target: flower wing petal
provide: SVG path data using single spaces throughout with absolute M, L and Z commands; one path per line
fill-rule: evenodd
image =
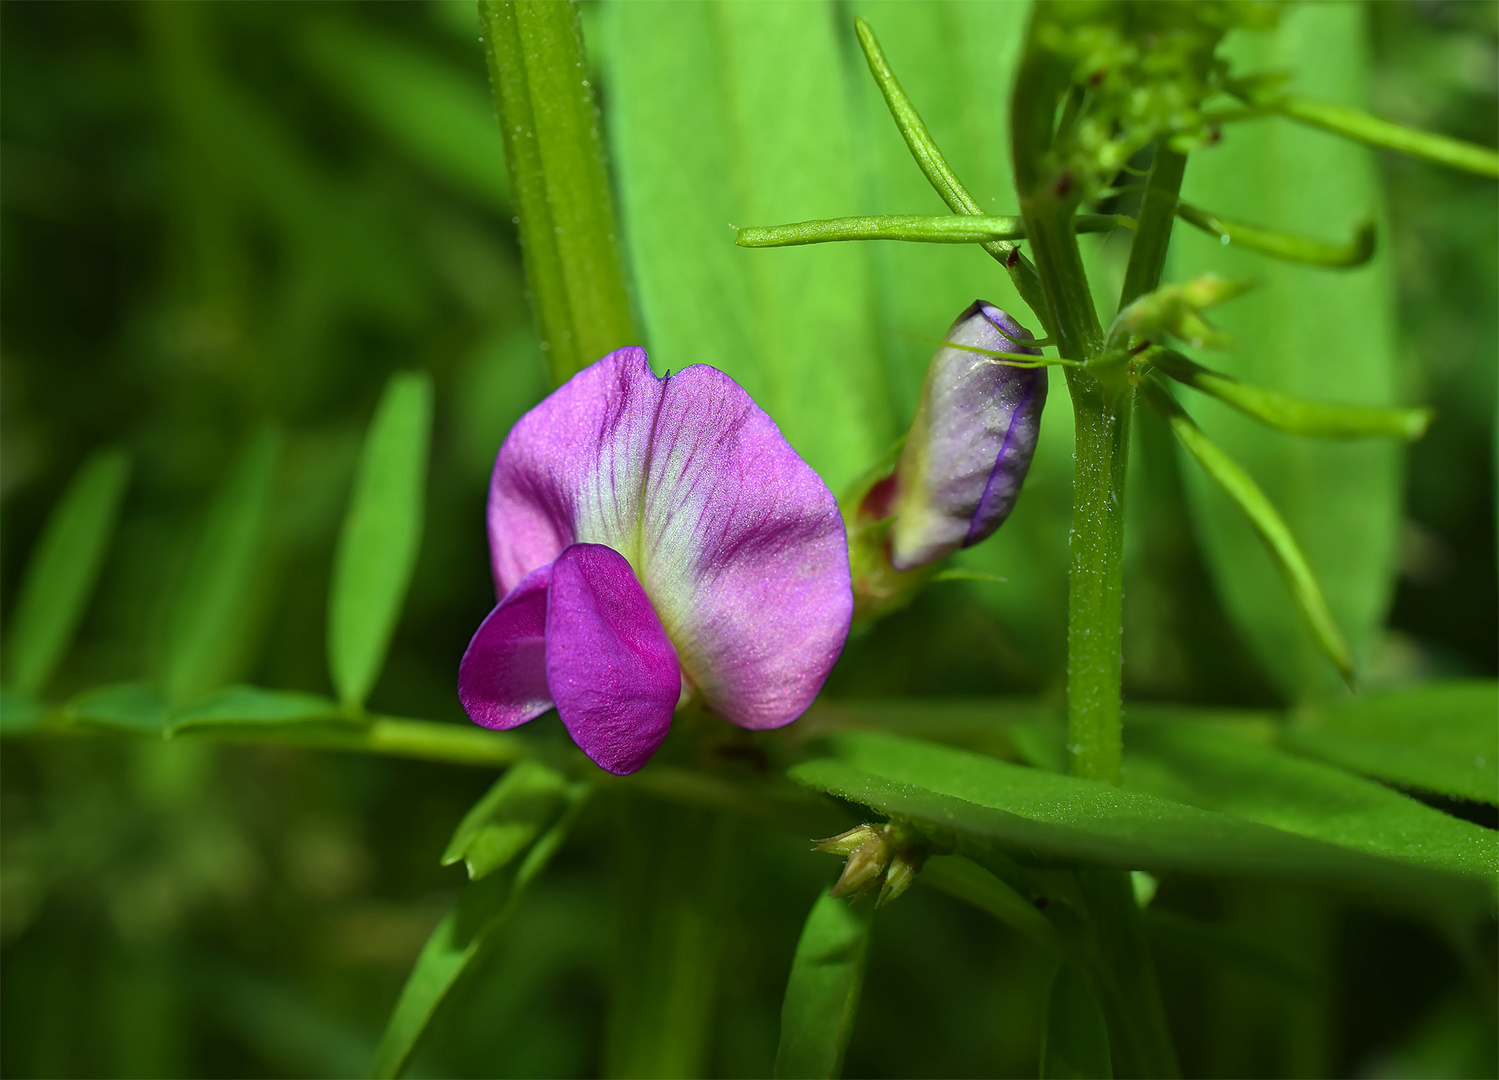
M 562 721 L 580 748 L 601 767 L 620 776 L 642 767 L 665 738 L 681 691 L 681 675 L 676 651 L 627 559 L 611 548 L 591 543 L 566 547 L 553 565 L 546 626 L 546 667 L 548 683 Z
M 605 544 L 627 554 L 637 550 L 641 500 L 652 429 L 666 383 L 652 374 L 643 349 L 619 349 L 580 372 L 516 423 L 499 451 L 491 481 L 487 518 L 493 572 L 498 591 L 503 595 L 531 571 L 554 561 L 566 546 L 578 541 Z
M 544 566 L 527 575 L 485 619 L 471 641 L 460 663 L 458 694 L 466 713 L 474 722 L 492 729 L 510 729 L 538 717 L 553 707 L 545 668 L 545 641 L 548 589 L 551 579 L 551 566 Z
M 795 720 L 815 698 L 845 642 L 853 609 L 846 536 L 836 500 L 820 477 L 791 448 L 772 419 L 730 377 L 708 366 L 692 366 L 668 378 L 655 426 L 646 488 L 639 568 L 646 590 L 677 649 L 685 675 L 719 716 L 745 728 L 772 728 Z

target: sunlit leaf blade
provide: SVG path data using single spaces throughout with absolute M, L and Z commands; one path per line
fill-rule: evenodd
M 186 729 L 221 727 L 227 725 L 285 725 L 340 718 L 341 713 L 337 703 L 325 697 L 298 692 L 269 690 L 247 685 L 234 685 L 173 711 L 168 719 L 168 731 L 173 734 Z
M 253 440 L 211 502 L 204 525 L 177 591 L 169 625 L 163 683 L 167 698 L 174 702 L 185 702 L 231 678 L 249 644 L 255 587 L 274 487 L 280 442 L 278 433 L 266 429 Z
M 838 491 L 882 454 L 896 435 L 884 365 L 869 314 L 875 310 L 868 248 L 861 245 L 834 245 L 765 253 L 736 248 L 732 224 L 838 215 L 860 206 L 860 185 L 852 167 L 858 147 L 843 74 L 833 5 L 820 1 L 797 4 L 619 4 L 606 9 L 611 70 L 611 132 L 622 210 L 651 360 L 658 372 L 704 362 L 729 373 L 771 414 L 796 450 Z M 936 330 L 939 335 L 970 298 L 958 302 Z
M 1226 218 L 1179 200 L 1176 213 L 1180 218 L 1226 245 L 1236 245 L 1246 250 L 1291 262 L 1336 269 L 1351 269 L 1363 265 L 1372 258 L 1376 248 L 1377 227 L 1371 218 L 1359 223 L 1351 240 L 1343 243 L 1331 242 L 1270 229 Z
M 1324 597 L 1320 586 L 1290 529 L 1253 478 L 1200 430 L 1163 388 L 1150 379 L 1141 384 L 1151 402 L 1159 410 L 1184 448 L 1248 519 L 1274 559 L 1296 603 L 1319 645 L 1345 678 L 1352 679 L 1353 657 Z
M 1275 103 L 1274 107 L 1285 116 L 1303 123 L 1377 147 L 1396 151 L 1490 178 L 1499 178 L 1499 151 L 1439 134 L 1408 128 L 1342 105 L 1299 97 L 1291 97 Z
M 822 892 L 809 914 L 797 946 L 783 1002 L 780 1037 L 773 1074 L 778 1080 L 841 1077 L 844 1059 L 857 1015 L 875 909 L 873 902 L 855 904 Z
M 512 913 L 525 887 L 543 870 L 565 838 L 579 799 L 534 843 L 519 861 L 512 861 L 504 870 L 463 886 L 455 906 L 434 929 L 406 981 L 378 1047 L 371 1075 L 381 1079 L 400 1076 L 441 1002 Z
M 1126 787 L 1266 825 L 1290 833 L 1412 864 L 1419 864 L 1492 882 L 1499 876 L 1499 833 L 1446 814 L 1377 783 L 1324 764 L 1282 752 L 1265 740 L 1274 738 L 1274 729 L 1189 715 L 1153 717 L 1139 708 L 1127 716 Z
M 120 450 L 100 450 L 85 462 L 51 513 L 25 567 L 9 629 L 5 676 L 7 689 L 24 696 L 40 694 L 71 641 L 98 576 L 127 485 L 130 468 L 129 458 Z
M 64 715 L 71 721 L 117 729 L 136 734 L 165 736 L 170 705 L 159 689 L 143 681 L 97 687 L 79 695 L 64 705 Z
M 395 36 L 389 36 L 353 21 L 331 19 L 311 24 L 305 40 L 305 52 L 314 67 L 367 122 L 431 172 L 499 210 L 509 211 L 509 198 L 502 142 L 481 68 L 460 68 Z M 477 36 L 477 22 L 471 5 L 467 13 Z
M 391 378 L 369 427 L 336 555 L 330 596 L 328 630 L 329 668 L 341 700 L 350 707 L 361 707 L 378 677 L 414 568 L 422 531 L 432 408 L 432 385 L 426 373 L 399 373 Z
M 1090 863 L 1129 869 L 1184 870 L 1202 873 L 1312 881 L 1422 904 L 1434 896 L 1481 905 L 1485 887 L 1466 874 L 1373 855 L 1150 794 L 1012 764 L 954 749 L 885 734 L 847 733 L 828 740 L 836 755 L 795 765 L 790 774 L 806 785 L 969 842 L 998 844 L 1018 858 Z
M 554 383 L 559 383 L 615 348 L 640 344 L 631 313 L 595 96 L 588 78 L 576 3 L 538 0 L 480 0 L 480 25 L 503 142 L 531 297 Z
M 1477 680 L 1427 684 L 1360 696 L 1354 700 L 1321 706 L 1298 714 L 1282 733 L 1282 742 L 1288 748 L 1382 780 L 1448 796 L 1499 805 L 1499 684 Z
M 1397 408 L 1312 401 L 1240 381 L 1197 364 L 1174 350 L 1158 349 L 1147 353 L 1148 360 L 1172 378 L 1224 402 L 1242 413 L 1278 430 L 1297 435 L 1330 438 L 1384 437 L 1408 440 L 1418 439 L 1424 434 L 1432 419 L 1431 410 L 1422 408 Z
M 1043 1080 L 1107 1080 L 1113 1076 L 1107 1026 L 1097 997 L 1086 972 L 1074 964 L 1061 964 L 1049 990 L 1042 1039 L 1039 1075 Z
M 1271 260 L 1181 227 L 1172 242 L 1169 277 L 1180 280 L 1208 272 L 1259 279 L 1257 290 L 1215 311 L 1214 321 L 1233 341 L 1216 366 L 1238 379 L 1304 398 L 1376 406 L 1394 405 L 1401 382 L 1394 332 L 1395 305 L 1389 245 L 1359 269 L 1338 273 Z M 1336 442 L 1288 439 L 1270 432 L 1224 403 L 1208 400 L 1192 409 L 1205 434 L 1257 479 L 1295 536 L 1355 657 L 1364 656 L 1383 626 L 1394 580 L 1402 489 L 1401 446 L 1385 441 Z M 1383 202 L 1373 153 L 1361 146 L 1272 117 L 1229 126 L 1220 145 L 1191 155 L 1181 196 L 1239 220 L 1270 222 L 1290 232 L 1326 236 L 1347 235 L 1370 213 L 1382 224 Z M 1339 690 L 1337 677 L 1323 659 L 1326 644 L 1309 631 L 1295 600 L 1277 585 L 1278 568 L 1240 512 L 1209 477 L 1189 467 L 1182 471 L 1188 502 L 1218 595 L 1260 665 L 1287 698 L 1305 699 Z M 1367 99 L 1370 70 L 1368 8 L 1350 3 L 1291 6 L 1273 33 L 1230 35 L 1223 51 L 1237 71 L 1296 71 L 1295 91 L 1356 107 Z
M 467 813 L 457 829 L 441 859 L 442 866 L 464 861 L 471 880 L 477 880 L 509 864 L 558 818 L 569 801 L 569 792 L 576 794 L 577 785 L 570 785 L 564 776 L 539 762 L 528 760 L 519 762 L 504 774 Z

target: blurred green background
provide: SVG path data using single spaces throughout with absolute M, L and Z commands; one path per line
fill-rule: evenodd
M 437 393 L 426 528 L 414 581 L 372 709 L 465 723 L 453 690 L 458 656 L 492 602 L 481 516 L 490 462 L 510 423 L 546 392 L 471 3 L 418 4 L 0 4 L 0 584 L 8 614 L 21 568 L 56 497 L 90 451 L 120 444 L 135 461 L 123 522 L 79 638 L 47 697 L 159 672 L 171 601 L 212 491 L 265 423 L 284 433 L 271 532 L 232 679 L 327 693 L 323 640 L 328 571 L 363 431 L 389 374 L 414 367 L 432 373 Z M 7 1076 L 361 1076 L 402 979 L 463 876 L 436 861 L 455 823 L 493 779 L 486 771 L 282 749 L 99 739 L 6 742 L 0 764 L 0 1070 Z M 1399 397 L 1433 404 L 1440 420 L 1409 454 L 1393 607 L 1365 662 L 1370 682 L 1496 673 L 1499 639 L 1494 490 L 1499 208 L 1490 182 L 1380 155 L 1395 283 Z M 1156 904 L 1223 924 L 1295 968 L 1206 963 L 1200 951 L 1163 945 L 1160 960 L 1173 1026 L 1188 1075 L 1493 1075 L 1493 1014 L 1434 931 L 1306 891 L 1168 879 Z M 595 1075 L 602 1067 L 616 964 L 630 937 L 618 870 L 654 811 L 597 798 L 546 878 L 531 890 L 499 947 L 444 1014 L 413 1069 L 415 1075 Z M 1023 939 L 946 897 L 918 888 L 883 915 L 847 1075 L 1033 1075 L 1045 958 Z M 831 694 L 1058 694 L 1063 653 L 1055 585 L 1064 553 L 1026 548 L 1065 531 L 1066 484 L 1038 482 L 990 558 L 1016 587 L 946 583 L 848 648 Z M 1279 704 L 1285 692 L 1226 614 L 1182 499 L 1170 478 L 1141 494 L 1137 528 L 1155 554 L 1132 562 L 1126 619 L 1135 636 L 1125 675 L 1135 696 L 1243 705 Z M 786 972 L 807 905 L 836 868 L 795 836 L 730 825 L 741 855 L 727 873 L 709 1062 L 714 1075 L 768 1075 Z M 1386 116 L 1493 146 L 1499 136 L 1499 5 L 1427 2 L 1371 4 L 1372 106 Z M 960 307 L 920 269 L 954 253 L 870 251 L 868 353 L 892 389 L 878 402 L 829 402 L 815 383 L 801 388 L 817 409 L 876 409 L 891 433 L 905 422 L 929 346 Z M 921 189 L 850 50 L 853 5 L 834 3 L 822 65 L 853 116 L 846 191 L 789 193 L 788 216 L 933 208 L 906 196 Z M 583 12 L 606 118 L 630 103 L 631 25 L 595 5 Z M 949 150 L 976 187 L 1001 189 L 1007 154 L 984 141 L 983 105 L 959 101 L 974 139 Z M 672 282 L 645 256 L 647 195 L 621 193 L 645 308 Z M 658 365 L 677 367 L 723 326 L 677 336 L 646 319 Z M 956 36 L 967 18 L 1000 35 L 1012 12 L 943 8 Z M 639 177 L 652 150 L 614 129 L 617 155 Z M 964 272 L 1003 291 L 977 252 L 962 252 Z M 858 5 L 879 26 L 906 18 L 899 9 Z M 1493 826 L 1487 808 L 1443 805 Z M 1049 449 L 1066 471 L 1065 430 Z

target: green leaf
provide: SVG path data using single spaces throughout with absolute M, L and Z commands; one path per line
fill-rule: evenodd
M 1278 830 L 1399 861 L 1491 881 L 1499 874 L 1499 833 L 1443 813 L 1381 785 L 1330 766 L 1283 753 L 1266 741 L 1267 731 L 1236 721 L 1215 722 L 1193 715 L 1150 715 L 1134 708 L 1127 719 L 1126 787 L 1273 827 Z
M 1012 887 L 982 867 L 962 856 L 935 856 L 928 860 L 916 879 L 923 884 L 935 888 L 984 911 L 1028 936 L 1053 951 L 1060 952 L 1064 945 L 1056 928 L 1031 902 Z
M 503 873 L 494 873 L 463 886 L 456 905 L 433 931 L 407 979 L 379 1045 L 371 1075 L 383 1079 L 400 1076 L 441 1002 L 515 909 L 522 891 L 542 870 L 561 845 L 582 798 L 581 790 L 562 816 L 529 849 L 519 862 L 512 861 Z
M 44 718 L 44 711 L 33 699 L 15 694 L 0 686 L 0 734 L 9 735 L 21 733 L 32 730 L 40 726 Z
M 378 677 L 410 580 L 421 540 L 432 408 L 432 380 L 424 373 L 398 373 L 391 377 L 369 428 L 335 558 L 328 619 L 328 657 L 333 681 L 345 706 L 361 708 Z
M 1320 269 L 1270 261 L 1186 228 L 1178 228 L 1171 248 L 1172 275 L 1179 280 L 1209 272 L 1259 279 L 1257 290 L 1218 311 L 1214 321 L 1234 340 L 1218 366 L 1237 379 L 1307 399 L 1334 400 L 1373 406 L 1394 405 L 1400 380 L 1394 334 L 1394 290 L 1387 246 L 1361 268 L 1331 275 Z M 1393 586 L 1402 489 L 1401 447 L 1387 442 L 1334 443 L 1277 437 L 1225 404 L 1210 399 L 1194 404 L 1193 414 L 1209 438 L 1257 480 L 1296 538 L 1356 659 L 1365 655 L 1381 629 Z M 1383 202 L 1373 156 L 1367 149 L 1272 117 L 1229 126 L 1221 144 L 1190 156 L 1182 197 L 1241 220 L 1269 222 L 1294 233 L 1331 236 L 1351 232 L 1371 213 L 1383 227 Z M 1186 469 L 1186 493 L 1218 595 L 1264 669 L 1288 698 L 1303 699 L 1341 689 L 1293 601 L 1277 582 L 1278 569 L 1240 513 L 1210 478 Z M 1369 77 L 1367 9 L 1361 5 L 1321 4 L 1289 8 L 1277 31 L 1228 38 L 1223 52 L 1237 70 L 1294 70 L 1303 92 L 1351 106 L 1364 103 Z
M 840 1077 L 858 1011 L 875 908 L 873 903 L 853 904 L 824 892 L 820 895 L 809 914 L 797 946 L 783 1002 L 780 1037 L 773 1074 L 778 1079 Z
M 642 315 L 657 371 L 705 362 L 730 374 L 777 421 L 788 440 L 837 492 L 886 451 L 896 433 L 886 377 L 871 313 L 876 311 L 869 252 L 863 245 L 829 245 L 774 251 L 737 249 L 731 224 L 845 214 L 860 203 L 860 184 L 852 166 L 857 150 L 832 3 L 819 1 L 799 4 L 617 4 L 606 9 L 610 56 L 620 59 L 610 73 L 612 135 L 622 207 Z M 909 327 L 940 334 L 971 297 L 945 302 L 941 324 Z
M 1321 586 L 1296 539 L 1277 510 L 1254 479 L 1207 436 L 1180 407 L 1153 375 L 1140 384 L 1148 400 L 1163 416 L 1180 443 L 1249 522 L 1272 557 L 1296 605 L 1319 647 L 1347 680 L 1352 678 L 1354 661 L 1347 642 L 1328 605 Z
M 480 0 L 480 24 L 503 141 L 532 301 L 554 382 L 558 384 L 613 349 L 641 343 L 633 325 L 596 102 L 587 71 L 576 4 L 537 0 Z
M 1151 349 L 1144 358 L 1174 379 L 1226 403 L 1240 412 L 1276 429 L 1290 434 L 1328 438 L 1386 437 L 1407 440 L 1419 439 L 1433 419 L 1430 409 L 1381 407 L 1312 401 L 1245 383 L 1197 364 L 1181 354 L 1169 349 Z
M 1371 218 L 1360 222 L 1351 240 L 1345 243 L 1330 242 L 1265 228 L 1226 218 L 1179 200 L 1175 211 L 1181 219 L 1215 238 L 1223 245 L 1237 245 L 1246 250 L 1291 262 L 1336 269 L 1352 269 L 1367 263 L 1376 250 L 1376 225 Z
M 848 732 L 829 739 L 837 756 L 800 763 L 790 775 L 809 786 L 971 843 L 995 843 L 1019 859 L 1086 863 L 1130 869 L 1185 870 L 1201 873 L 1308 880 L 1421 904 L 1436 896 L 1482 904 L 1483 886 L 1464 875 L 1413 862 L 1385 858 L 1142 792 L 1010 764 L 954 749 L 885 734 Z M 1462 865 L 1484 863 L 1480 857 Z
M 130 682 L 99 687 L 76 696 L 64 706 L 64 715 L 71 721 L 119 729 L 136 734 L 165 736 L 170 705 L 159 689 L 145 682 Z
M 186 729 L 228 726 L 286 725 L 342 718 L 342 714 L 337 703 L 325 697 L 297 692 L 267 690 L 249 685 L 234 685 L 172 712 L 167 723 L 169 734 L 175 734 Z
M 254 592 L 274 486 L 280 436 L 268 429 L 253 440 L 209 506 L 206 521 L 179 587 L 169 623 L 163 684 L 168 700 L 182 703 L 220 685 L 233 675 L 248 648 Z
M 508 865 L 554 822 L 570 801 L 579 797 L 582 785 L 569 783 L 563 775 L 535 760 L 522 760 L 507 771 L 467 813 L 457 829 L 441 859 L 444 867 L 464 860 L 471 880 L 478 880 Z
M 7 688 L 23 696 L 34 696 L 42 691 L 71 641 L 98 576 L 128 482 L 130 463 L 124 452 L 112 449 L 96 452 L 82 466 L 51 513 L 25 567 L 10 624 L 6 673 Z
M 483 75 L 477 68 L 458 67 L 398 37 L 387 35 L 360 23 L 331 19 L 310 24 L 303 48 L 312 65 L 367 122 L 431 172 L 500 211 L 509 212 L 509 198 L 502 141 Z M 478 29 L 472 6 L 467 13 L 473 31 Z
M 1475 680 L 1421 685 L 1362 696 L 1353 700 L 1301 712 L 1282 732 L 1281 742 L 1290 749 L 1386 781 L 1454 797 L 1499 805 L 1499 684 Z
M 1113 1076 L 1107 1027 L 1103 1013 L 1087 973 L 1077 965 L 1063 964 L 1058 969 L 1050 987 L 1042 1036 L 1039 1076 L 1044 1080 L 1063 1078 L 1070 1080 L 1107 1080 Z

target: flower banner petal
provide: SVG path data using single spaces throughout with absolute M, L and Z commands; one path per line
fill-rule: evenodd
M 493 569 L 497 590 L 503 595 L 535 568 L 552 563 L 566 546 L 575 542 L 602 543 L 631 556 L 638 547 L 638 523 L 652 430 L 666 383 L 652 374 L 644 350 L 626 347 L 608 355 L 576 375 L 517 422 L 500 449 L 491 481 L 487 518 Z
M 459 669 L 459 698 L 468 716 L 478 724 L 493 729 L 510 729 L 541 715 L 554 706 L 548 687 L 545 660 L 545 640 L 550 566 L 543 566 L 525 577 L 484 620 L 464 654 Z
M 638 568 L 659 617 L 677 647 L 685 674 L 717 715 L 745 728 L 772 728 L 794 721 L 813 701 L 842 649 L 851 622 L 852 598 L 846 536 L 836 500 L 820 477 L 796 454 L 773 421 L 732 378 L 709 366 L 691 366 L 667 378 L 653 436 Z
M 614 549 L 598 544 L 576 544 L 565 548 L 552 567 L 546 630 L 546 676 L 561 719 L 578 746 L 601 767 L 620 776 L 641 768 L 665 738 L 681 691 L 681 673 L 675 649 L 628 561 Z

